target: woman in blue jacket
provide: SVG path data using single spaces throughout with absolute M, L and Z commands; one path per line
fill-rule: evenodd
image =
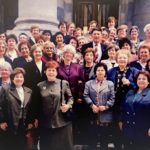
M 150 76 L 148 72 L 144 71 L 140 71 L 137 75 L 136 80 L 137 85 L 137 89 L 135 90 L 130 90 L 126 96 L 125 100 L 123 104 L 123 109 L 121 115 L 121 120 L 119 123 L 120 128 L 125 138 L 125 148 L 128 150 L 132 150 L 134 149 L 139 150 L 143 149 L 144 150 L 148 150 L 150 147 L 150 90 L 149 86 L 150 80 Z

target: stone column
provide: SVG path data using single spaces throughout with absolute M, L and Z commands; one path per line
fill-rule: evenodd
M 45 1 L 39 0 L 34 1 L 32 0 L 19 0 L 18 3 L 18 17 L 15 21 L 16 26 L 15 27 L 13 30 L 13 32 L 28 31 L 32 25 L 36 24 L 40 25 L 41 29 L 47 29 L 52 31 L 55 32 L 57 31 L 58 20 L 57 19 L 57 0 L 43 0 Z
M 73 0 L 64 0 L 65 5 L 64 6 L 64 12 L 65 10 L 64 15 L 64 20 L 68 22 L 72 22 L 73 18 Z

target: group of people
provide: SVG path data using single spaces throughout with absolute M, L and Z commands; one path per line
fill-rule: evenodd
M 145 25 L 144 29 L 145 35 L 145 40 L 139 40 L 139 30 L 137 26 L 132 26 L 130 30 L 127 25 L 121 25 L 116 28 L 116 19 L 112 16 L 108 18 L 108 26 L 99 28 L 97 22 L 93 20 L 89 24 L 89 28 L 88 32 L 83 34 L 82 28 L 76 27 L 74 23 L 67 24 L 66 22 L 61 22 L 58 26 L 59 31 L 52 35 L 51 30 L 44 30 L 41 33 L 39 26 L 35 25 L 31 27 L 31 38 L 25 33 L 20 33 L 18 38 L 13 34 L 7 35 L 4 33 L 0 33 L 0 148 L 8 150 L 13 149 L 18 150 L 22 149 L 27 150 L 37 150 L 39 146 L 41 150 L 72 150 L 74 145 L 89 145 L 83 149 L 95 150 L 99 148 L 102 150 L 108 150 L 108 143 L 114 143 L 114 150 L 119 150 L 123 149 L 128 150 L 149 150 L 150 146 L 150 121 L 149 117 L 150 113 L 150 53 L 150 24 Z M 73 110 L 71 119 L 67 119 L 65 115 Z

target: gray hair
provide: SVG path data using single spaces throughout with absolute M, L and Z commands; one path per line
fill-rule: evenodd
M 0 64 L 0 71 L 3 69 L 8 69 L 10 72 L 11 74 L 13 70 L 10 64 L 11 63 L 5 62 L 4 62 Z
M 74 56 L 76 53 L 75 47 L 70 44 L 66 45 L 65 45 L 63 49 L 63 55 L 67 52 L 69 52 L 73 54 Z

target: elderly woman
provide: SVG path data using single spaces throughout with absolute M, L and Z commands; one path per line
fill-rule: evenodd
M 59 62 L 59 59 L 57 55 L 56 54 L 55 50 L 55 46 L 53 42 L 47 41 L 46 41 L 43 46 L 44 54 L 43 52 L 42 60 L 45 64 L 46 63 L 51 60 L 54 60 Z
M 11 77 L 13 84 L 9 87 L 2 88 L 0 94 L 0 130 L 3 131 L 4 137 L 4 141 L 2 149 L 13 150 L 11 149 L 18 150 L 27 150 L 26 139 L 28 132 L 33 126 L 34 116 L 32 112 L 31 113 L 32 105 L 31 107 L 32 101 L 32 91 L 28 88 L 24 86 L 23 87 L 25 70 L 21 68 L 16 68 L 11 75 Z
M 6 48 L 7 50 L 7 45 L 5 41 L 1 40 L 0 41 L 0 64 L 6 61 L 7 62 L 11 64 L 12 66 L 12 61 L 9 57 L 5 56 Z
M 123 99 L 128 91 L 136 86 L 134 82 L 134 79 L 138 71 L 138 70 L 133 67 L 130 67 L 128 64 L 129 59 L 130 55 L 130 53 L 128 51 L 124 50 L 119 50 L 117 53 L 116 59 L 118 64 L 118 67 L 115 67 L 109 70 L 108 75 L 108 80 L 110 80 L 114 83 L 115 87 L 115 91 L 116 95 L 115 103 L 113 108 L 114 122 L 115 127 L 114 135 L 115 145 L 116 143 L 115 147 L 120 146 L 121 142 L 120 132 L 118 128 L 118 118 L 120 114 L 120 109 Z M 117 147 L 119 148 L 121 147 Z
M 114 91 L 114 85 L 112 81 L 109 81 L 105 78 L 107 78 L 107 67 L 106 65 L 102 63 L 98 63 L 95 67 L 94 72 L 96 76 L 96 79 L 91 80 L 87 82 L 86 82 L 85 86 L 84 95 L 84 99 L 91 109 L 92 111 L 91 119 L 90 123 L 91 123 L 90 131 L 89 148 L 90 146 L 91 150 L 95 150 L 95 149 L 98 141 L 99 143 L 100 141 L 101 149 L 105 150 L 108 149 L 108 145 L 110 132 L 110 125 L 112 121 L 112 109 L 111 109 L 114 103 L 115 96 Z M 99 136 L 100 140 L 99 142 L 98 136 Z
M 145 70 L 146 69 L 146 65 L 149 58 L 150 60 L 150 46 L 145 44 L 144 44 L 140 45 L 140 46 L 138 50 L 138 54 L 139 60 L 131 62 L 130 65 L 131 66 L 137 68 L 139 70 Z
M 136 149 L 137 150 L 141 150 L 141 148 L 144 150 L 149 150 L 150 146 L 150 142 L 149 144 L 150 138 L 150 97 L 150 90 L 149 86 L 150 82 L 150 76 L 148 72 L 146 71 L 140 71 L 137 75 L 136 80 L 137 88 L 134 90 L 130 90 L 127 94 L 125 100 L 123 104 L 123 108 L 120 123 L 119 122 L 120 128 L 125 138 L 125 149 L 130 150 Z
M 66 121 L 62 114 L 62 113 L 67 112 L 71 107 L 72 109 L 73 99 L 70 88 L 69 89 L 69 84 L 67 81 L 58 79 L 56 78 L 57 74 L 57 70 L 59 66 L 57 62 L 55 61 L 49 61 L 46 65 L 46 70 L 45 72 L 48 80 L 38 83 L 38 91 L 36 100 L 37 104 L 36 105 L 38 109 L 37 108 L 37 113 L 39 122 L 40 134 L 40 150 L 72 150 L 72 125 L 71 121 Z M 66 102 L 65 95 L 67 96 L 67 100 Z
M 32 61 L 32 57 L 30 55 L 31 48 L 30 44 L 26 41 L 27 42 L 23 42 L 19 43 L 18 48 L 18 49 L 20 52 L 21 56 L 17 58 L 16 57 L 13 61 L 13 65 L 12 63 L 13 68 L 20 67 L 24 68 L 27 63 L 27 62 L 31 62 Z
M 108 69 L 109 70 L 114 67 L 117 67 L 118 65 L 116 61 L 116 54 L 119 49 L 119 47 L 118 46 L 114 44 L 110 44 L 107 49 L 108 57 L 110 58 L 100 61 L 106 64 Z
M 12 68 L 10 64 L 7 62 L 3 62 L 5 63 L 0 64 L 0 88 L 1 90 L 1 87 L 7 86 L 5 87 L 9 86 L 8 87 L 11 85 L 11 81 L 10 76 L 12 72 Z
M 63 57 L 63 61 L 64 62 L 60 63 L 60 67 L 58 69 L 58 78 L 65 80 L 67 80 L 69 83 L 74 100 L 74 103 L 73 108 L 77 117 L 77 119 L 78 120 L 74 121 L 74 125 L 80 123 L 80 121 L 78 121 L 79 118 L 82 113 L 82 106 L 83 86 L 83 82 L 81 81 L 84 81 L 83 75 L 83 71 L 80 65 L 72 63 L 73 57 L 74 59 L 75 52 L 75 48 L 71 45 L 66 45 L 64 48 Z M 76 132 L 75 135 L 78 132 L 79 134 L 78 130 L 77 132 L 74 130 Z M 75 138 L 75 140 L 77 139 L 79 138 Z M 79 128 L 78 126 L 77 128 Z

